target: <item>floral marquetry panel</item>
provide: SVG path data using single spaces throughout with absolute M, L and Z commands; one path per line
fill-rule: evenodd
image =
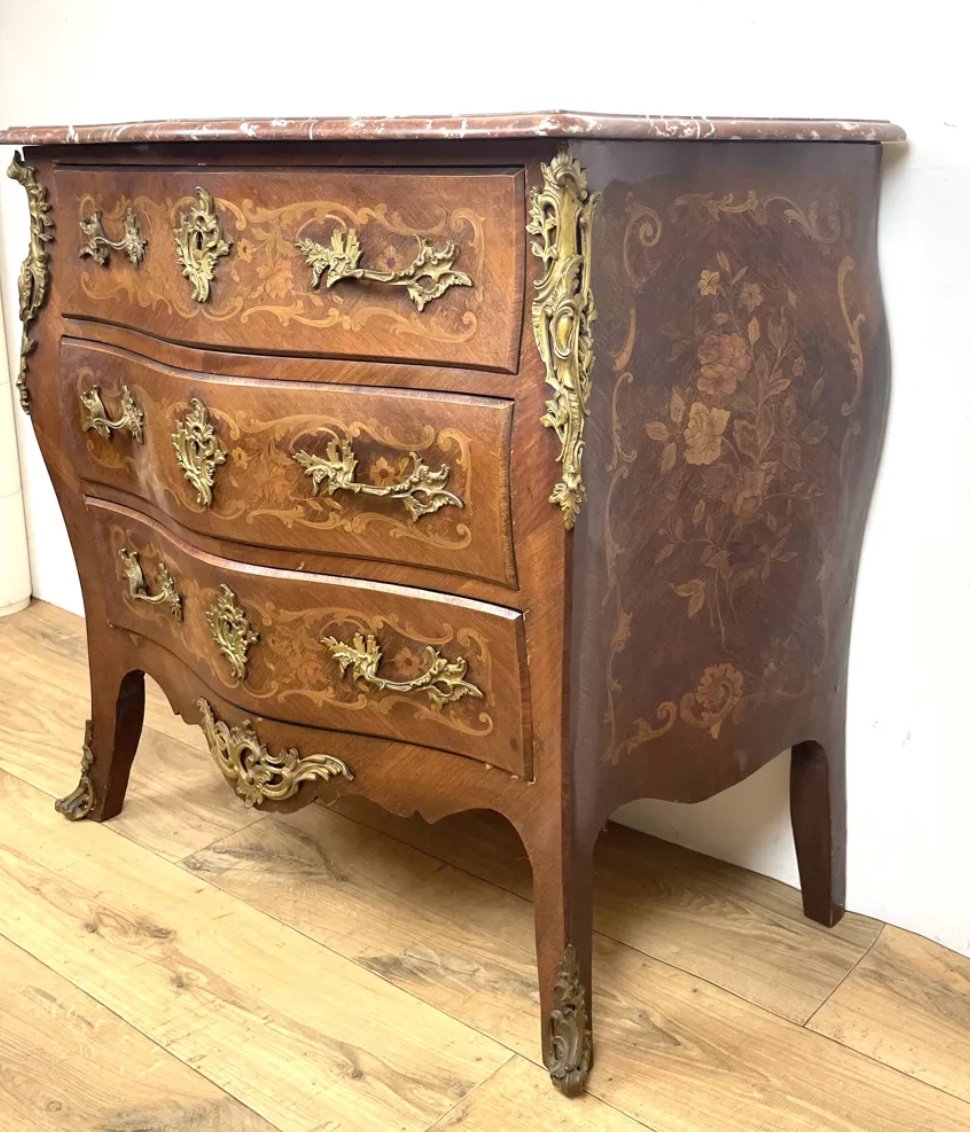
M 148 247 L 138 266 L 117 255 L 107 271 L 92 258 L 78 259 L 80 245 L 60 248 L 65 313 L 133 326 L 178 342 L 337 356 L 372 357 L 513 369 L 520 330 L 525 232 L 517 221 L 525 204 L 522 174 L 489 170 L 411 175 L 393 171 L 168 171 L 131 167 L 88 170 L 59 169 L 54 179 L 61 209 L 79 224 L 97 210 L 108 230 L 120 229 L 133 209 Z M 199 200 L 207 202 L 206 227 L 195 235 L 185 225 L 200 209 Z M 313 249 L 327 249 L 329 270 L 313 256 Z M 345 249 L 338 267 L 333 248 Z
M 590 603 L 580 631 L 604 657 L 603 668 L 582 682 L 596 706 L 582 715 L 597 732 L 594 742 L 607 763 L 658 768 L 699 751 L 714 754 L 745 744 L 752 728 L 776 734 L 775 749 L 809 737 L 809 720 L 825 688 L 834 702 L 843 688 L 847 616 L 859 539 L 859 492 L 872 482 L 875 453 L 859 438 L 882 425 L 886 357 L 881 310 L 872 274 L 873 198 L 858 187 L 876 176 L 875 149 L 859 149 L 852 178 L 845 175 L 846 155 L 815 152 L 809 168 L 777 170 L 775 155 L 740 146 L 706 151 L 687 177 L 665 171 L 615 180 L 605 187 L 592 289 L 609 300 L 597 326 L 600 360 L 594 375 L 591 414 L 603 423 L 597 456 L 586 455 L 587 480 L 596 490 L 594 549 L 584 549 L 580 583 Z

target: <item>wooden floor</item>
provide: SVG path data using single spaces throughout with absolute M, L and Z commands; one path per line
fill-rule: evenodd
M 0 1131 L 67 1129 L 80 1132 L 382 1132 L 458 1128 L 466 1132 L 573 1130 L 681 1132 L 941 1132 L 970 1128 L 970 960 L 874 920 L 851 914 L 831 932 L 803 920 L 797 892 L 778 883 L 612 825 L 597 850 L 596 1057 L 588 1097 L 570 1102 L 553 1091 L 540 1064 L 529 872 L 520 844 L 504 821 L 478 812 L 431 825 L 391 818 L 365 804 L 315 805 L 285 819 L 243 809 L 203 749 L 200 733 L 177 721 L 154 686 L 126 810 L 107 825 L 65 822 L 51 803 L 75 785 L 88 703 L 83 625 L 79 619 L 38 602 L 0 627 Z

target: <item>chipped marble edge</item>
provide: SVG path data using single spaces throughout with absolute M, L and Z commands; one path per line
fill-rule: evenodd
M 905 131 L 889 121 L 627 116 L 552 112 L 522 115 L 491 115 L 444 117 L 223 119 L 207 121 L 167 120 L 99 125 L 14 127 L 0 131 L 0 144 L 35 145 L 223 141 L 329 141 L 497 139 L 540 137 L 653 140 L 822 141 L 892 142 L 905 140 Z

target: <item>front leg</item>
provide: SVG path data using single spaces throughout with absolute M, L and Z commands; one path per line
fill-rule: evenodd
M 104 657 L 91 648 L 91 665 L 92 719 L 87 722 L 82 752 L 81 775 L 78 785 L 70 794 L 55 803 L 56 810 L 72 821 L 89 817 L 97 821 L 107 820 L 119 813 L 123 805 L 131 767 L 141 733 L 144 713 L 144 674 L 140 671 L 125 671 L 123 667 L 105 662 Z
M 543 1059 L 554 1085 L 569 1097 L 582 1094 L 593 1059 L 591 995 L 592 921 L 592 844 L 562 837 L 558 820 L 541 833 L 525 839 L 533 870 L 537 959 L 541 1003 Z

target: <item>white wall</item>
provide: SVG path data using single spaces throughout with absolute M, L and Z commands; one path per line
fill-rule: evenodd
M 891 118 L 908 128 L 912 145 L 887 160 L 880 250 L 894 352 L 894 385 L 888 437 L 862 562 L 850 678 L 850 907 L 904 925 L 970 955 L 970 899 L 966 877 L 970 853 L 970 709 L 970 351 L 963 336 L 970 311 L 970 153 L 965 34 L 957 25 L 957 5 L 932 0 L 897 15 L 883 4 L 823 0 L 812 5 L 726 5 L 702 1 L 663 9 L 617 0 L 558 7 L 505 2 L 337 5 L 311 0 L 215 7 L 200 21 L 182 10 L 118 0 L 4 0 L 0 7 L 0 122 L 76 122 L 179 116 L 430 113 L 560 108 L 608 111 Z M 787 814 L 785 763 L 781 760 L 721 797 L 693 808 L 642 802 L 623 813 L 631 823 L 790 881 L 796 877 Z M 79 611 L 79 596 L 67 544 L 32 436 L 25 428 L 20 437 L 36 594 Z M 11 349 L 14 283 L 24 244 L 25 218 L 19 185 L 0 186 L 0 258 Z

